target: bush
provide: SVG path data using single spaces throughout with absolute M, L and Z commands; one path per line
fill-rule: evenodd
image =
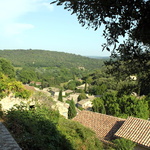
M 114 149 L 119 150 L 134 150 L 134 148 L 136 144 L 129 140 L 128 139 L 120 138 L 121 139 L 117 139 L 112 142 L 116 145 L 116 148 Z
M 61 150 L 63 149 L 68 150 L 72 150 L 70 143 L 66 140 L 65 136 L 60 133 L 57 129 L 57 124 L 59 117 L 59 113 L 45 108 L 37 108 L 33 111 L 34 110 L 27 110 L 25 106 L 19 106 L 18 109 L 13 109 L 7 112 L 6 119 L 5 118 L 7 128 L 9 129 L 22 149 L 25 150 L 56 150 L 54 149 Z
M 68 120 L 60 116 L 58 112 L 47 108 L 42 106 L 36 106 L 34 110 L 28 110 L 26 106 L 24 105 L 20 105 L 19 107 L 13 108 L 7 112 L 6 116 L 4 118 L 6 127 L 8 128 L 13 135 L 17 142 L 23 150 L 101 150 L 102 148 L 100 141 L 96 138 L 95 133 L 89 129 L 88 129 L 84 127 L 78 123 L 71 120 Z
M 76 150 L 100 150 L 104 149 L 102 148 L 102 144 L 99 140 L 98 138 L 97 140 L 95 133 L 88 128 L 85 127 L 77 122 L 71 121 L 73 120 L 68 120 L 60 119 L 59 122 L 59 129 L 63 135 L 65 135 L 67 140 L 70 141 L 71 144 L 73 149 Z
M 78 97 L 78 101 L 83 100 L 81 99 L 86 99 L 87 97 L 85 93 L 83 91 Z

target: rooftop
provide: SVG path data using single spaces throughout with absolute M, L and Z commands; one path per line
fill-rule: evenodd
M 143 146 L 148 147 L 150 148 L 150 121 L 145 120 L 137 118 L 131 117 L 129 117 L 120 128 L 115 134 L 115 136 L 116 136 L 129 139 L 132 141 L 137 143 Z
M 124 123 L 125 119 L 123 119 L 107 115 L 99 113 L 88 111 L 83 110 L 85 111 L 81 111 L 77 116 L 73 118 L 74 121 L 78 121 L 79 122 L 85 126 L 91 129 L 96 132 L 97 137 L 101 140 L 110 140 L 114 139 L 114 135 L 116 131 L 120 128 L 123 123 Z

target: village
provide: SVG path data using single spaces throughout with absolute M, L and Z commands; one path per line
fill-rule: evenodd
M 52 108 L 59 111 L 60 115 L 64 116 L 67 120 L 68 118 L 68 112 L 69 104 L 65 101 L 74 99 L 73 100 L 76 106 L 77 115 L 72 119 L 72 120 L 76 121 L 89 128 L 93 130 L 96 134 L 99 140 L 106 144 L 110 145 L 114 145 L 110 141 L 113 140 L 117 138 L 124 138 L 129 139 L 135 143 L 136 143 L 136 148 L 135 146 L 134 150 L 146 150 L 150 149 L 150 123 L 148 120 L 144 120 L 139 118 L 137 118 L 130 116 L 126 119 L 124 119 L 104 114 L 95 112 L 92 112 L 92 102 L 96 97 L 100 97 L 100 95 L 90 95 L 86 94 L 87 98 L 82 100 L 78 101 L 78 97 L 81 93 L 76 93 L 72 90 L 68 90 L 62 91 L 63 100 L 62 102 L 58 100 L 60 89 L 58 88 L 52 87 L 48 88 L 40 89 L 39 88 L 27 85 L 24 85 L 27 89 L 35 92 L 42 93 L 53 100 L 54 103 L 50 104 Z M 17 104 L 20 105 L 23 101 L 23 103 L 28 104 L 29 108 L 34 108 L 37 102 L 31 98 L 29 100 L 25 100 L 17 98 L 14 98 L 10 93 L 10 95 L 2 99 L 0 102 L 2 106 L 2 111 L 6 111 L 10 109 Z M 84 89 L 85 85 L 86 84 L 81 85 L 76 88 L 80 89 Z M 45 101 L 42 99 L 38 99 L 38 103 L 41 104 Z M 40 85 L 39 81 L 37 84 Z

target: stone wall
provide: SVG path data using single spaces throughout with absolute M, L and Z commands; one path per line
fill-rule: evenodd
M 0 122 L 0 150 L 21 150 L 21 149 L 10 133 L 3 124 L 4 123 Z

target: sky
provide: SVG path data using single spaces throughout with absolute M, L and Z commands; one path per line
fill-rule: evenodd
M 102 45 L 105 41 L 102 36 L 102 32 L 103 28 L 94 31 L 94 29 L 86 29 L 86 27 L 82 27 L 78 22 L 76 15 L 71 15 L 71 12 L 64 10 L 62 6 L 56 6 L 55 4 L 51 5 L 49 4 L 54 0 L 0 0 L 0 50 L 7 49 L 38 49 L 56 51 L 76 54 L 86 56 L 110 56 L 110 53 L 106 51 L 102 51 Z

